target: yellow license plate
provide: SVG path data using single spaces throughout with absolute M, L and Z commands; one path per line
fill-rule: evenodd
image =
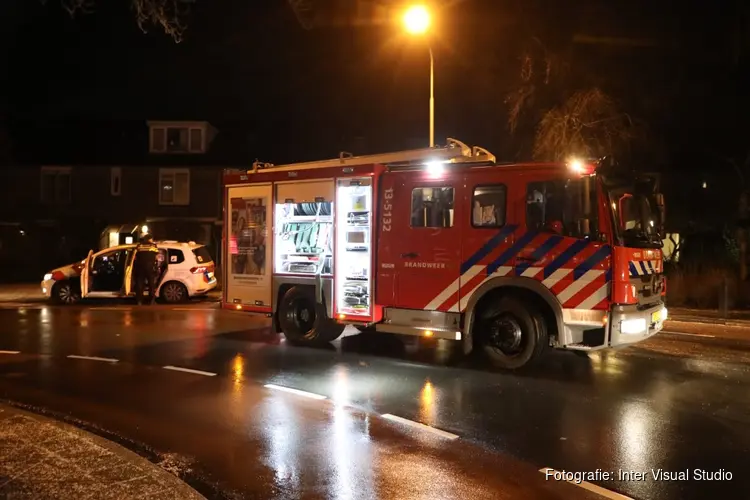
M 662 310 L 652 313 L 651 318 L 651 322 L 654 323 L 659 323 L 662 319 Z

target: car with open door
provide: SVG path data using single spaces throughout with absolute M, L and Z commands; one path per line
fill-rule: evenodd
M 108 299 L 135 297 L 135 287 L 133 267 L 138 246 L 131 244 L 108 248 L 95 253 L 91 251 L 87 257 L 80 262 L 53 270 L 45 275 L 41 285 L 43 294 L 56 303 L 65 304 L 74 304 L 85 298 Z M 205 246 L 191 242 L 163 241 L 155 243 L 159 249 L 156 296 L 164 302 L 175 303 L 182 302 L 190 298 L 203 296 L 216 287 L 215 266 L 210 254 Z

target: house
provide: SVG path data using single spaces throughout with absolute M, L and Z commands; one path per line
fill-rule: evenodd
M 239 168 L 223 162 L 237 156 L 221 141 L 219 131 L 206 121 L 149 121 L 145 123 L 88 124 L 88 126 L 62 127 L 41 134 L 53 143 L 43 161 L 18 161 L 0 170 L 0 217 L 5 237 L 0 234 L 0 258 L 15 265 L 13 278 L 0 278 L 14 281 L 40 278 L 46 270 L 85 257 L 89 250 L 106 247 L 136 239 L 144 229 L 158 239 L 191 240 L 208 245 L 218 262 L 222 219 L 222 173 L 225 168 Z M 9 248 L 18 248 L 19 255 L 7 255 Z M 20 238 L 27 243 L 21 246 L 15 241 Z M 33 144 L 27 144 L 28 150 L 33 150 Z

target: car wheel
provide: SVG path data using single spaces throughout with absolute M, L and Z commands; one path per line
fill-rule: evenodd
M 55 303 L 65 305 L 72 305 L 81 301 L 81 292 L 78 286 L 69 281 L 62 281 L 54 284 L 51 294 L 51 298 Z
M 188 292 L 186 288 L 183 284 L 176 281 L 170 281 L 161 286 L 160 296 L 166 303 L 180 303 L 186 301 L 188 298 Z

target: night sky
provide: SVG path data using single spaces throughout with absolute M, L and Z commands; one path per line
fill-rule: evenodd
M 71 19 L 55 1 L 5 0 L 0 8 L 0 115 L 13 145 L 14 162 L 117 162 L 127 156 L 128 135 L 142 137 L 146 120 L 190 119 L 211 121 L 226 139 L 223 159 L 234 164 L 260 159 L 277 163 L 337 156 L 338 151 L 377 152 L 427 145 L 428 57 L 426 42 L 403 35 L 399 25 L 358 18 L 355 11 L 367 2 L 315 0 L 318 26 L 305 31 L 285 0 L 196 0 L 183 43 L 176 44 L 155 26 L 146 35 L 138 29 L 125 1 L 99 2 L 95 13 Z M 440 144 L 447 135 L 488 148 L 500 158 L 527 158 L 537 118 L 531 112 L 514 136 L 508 132 L 505 96 L 519 85 L 520 59 L 525 50 L 538 55 L 541 45 L 564 60 L 565 76 L 543 89 L 550 103 L 574 89 L 598 85 L 615 97 L 625 111 L 647 125 L 647 136 L 632 157 L 649 168 L 703 172 L 715 156 L 735 156 L 744 160 L 747 149 L 747 9 L 742 2 L 697 2 L 521 0 L 447 0 L 435 2 L 437 16 L 432 43 L 436 59 L 436 138 Z

